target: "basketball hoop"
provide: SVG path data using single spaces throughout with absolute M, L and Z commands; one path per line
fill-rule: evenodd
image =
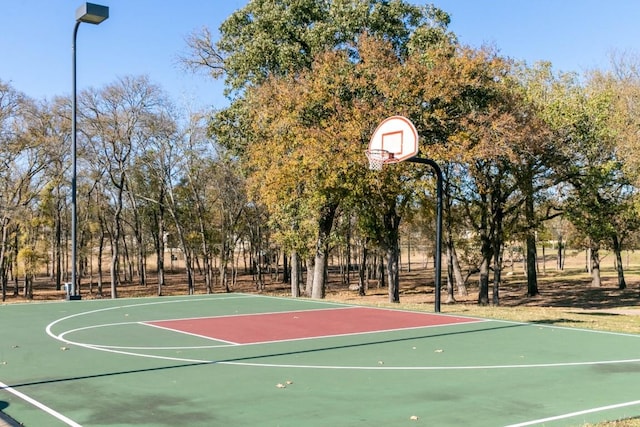
M 369 161 L 369 166 L 371 170 L 381 170 L 384 164 L 395 163 L 407 160 L 416 156 L 418 152 L 418 134 L 416 129 L 409 119 L 401 116 L 392 116 L 382 121 L 375 130 L 370 140 L 366 154 Z
M 382 170 L 383 165 L 389 163 L 394 163 L 398 161 L 395 158 L 393 153 L 383 149 L 371 149 L 364 151 L 369 161 L 369 169 L 372 170 L 378 171 Z

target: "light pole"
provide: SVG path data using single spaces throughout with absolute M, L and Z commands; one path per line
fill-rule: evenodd
M 80 299 L 77 276 L 77 168 L 77 99 L 76 76 L 76 42 L 78 29 L 81 23 L 99 24 L 109 17 L 109 8 L 105 6 L 89 3 L 85 3 L 76 10 L 76 21 L 73 32 L 72 53 L 72 183 L 72 216 L 71 220 L 72 224 L 71 236 L 72 244 L 72 258 L 71 289 L 68 293 L 69 300 L 76 300 Z

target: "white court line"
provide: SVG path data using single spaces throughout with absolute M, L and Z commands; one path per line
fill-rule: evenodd
M 139 304 L 134 304 L 120 305 L 118 306 L 81 312 L 75 314 L 60 318 L 48 324 L 45 330 L 48 335 L 53 338 L 60 341 L 67 342 L 58 335 L 56 335 L 52 332 L 52 328 L 57 324 L 66 320 L 77 317 L 84 316 L 96 313 L 121 309 L 134 308 L 145 306 L 188 302 L 211 301 L 211 298 L 200 298 L 192 300 L 183 299 L 164 301 L 157 301 Z M 239 299 L 248 298 L 245 296 L 239 296 L 237 297 L 231 297 L 219 298 L 219 300 Z
M 144 322 L 133 321 L 131 322 L 121 322 L 106 324 L 101 324 L 78 328 L 62 332 L 55 337 L 57 339 L 70 345 L 86 346 L 94 349 L 96 348 L 132 350 L 177 350 L 204 349 L 223 348 L 238 344 L 232 343 L 228 344 L 224 344 L 192 346 L 117 346 L 78 342 L 66 338 L 67 335 L 77 332 L 87 330 L 101 328 L 106 328 L 116 326 L 138 325 L 146 327 L 153 327 L 174 332 L 184 333 L 184 332 L 158 326 L 147 324 Z M 211 341 L 225 341 L 195 334 L 189 334 L 191 335 Z
M 239 343 L 222 339 L 194 333 L 178 329 L 158 325 L 152 324 L 154 323 L 140 322 L 141 325 L 147 326 L 159 329 L 172 332 L 204 339 L 211 341 L 216 341 L 225 343 L 231 345 L 239 345 Z
M 70 426 L 75 427 L 82 427 L 81 425 L 47 406 L 23 393 L 18 391 L 4 383 L 0 382 L 0 390 L 4 390 L 29 403 L 35 406 L 45 412 L 61 421 Z
M 566 414 L 559 415 L 541 419 L 529 421 L 521 423 L 509 425 L 504 427 L 523 427 L 530 426 L 547 422 L 555 421 L 569 418 L 582 415 L 614 409 L 637 405 L 640 405 L 640 400 L 634 401 L 600 407 L 584 410 Z
M 309 365 L 272 364 L 264 363 L 238 362 L 219 360 L 206 360 L 143 354 L 122 350 L 150 350 L 155 348 L 143 348 L 112 346 L 75 342 L 64 338 L 70 331 L 64 331 L 57 335 L 52 332 L 53 326 L 62 321 L 79 316 L 117 309 L 163 304 L 202 301 L 211 301 L 211 298 L 200 298 L 193 300 L 184 299 L 167 301 L 157 301 L 140 304 L 131 304 L 83 312 L 58 319 L 49 324 L 46 328 L 47 334 L 57 340 L 73 345 L 90 349 L 137 357 L 193 363 L 203 363 L 254 366 L 311 369 L 326 369 L 381 370 L 468 370 L 546 368 L 633 363 L 639 363 L 640 359 L 608 360 L 593 361 L 507 365 L 440 366 L 343 366 Z M 492 322 L 530 326 L 554 329 L 564 329 L 572 331 L 630 336 L 637 338 L 640 336 L 636 335 L 586 329 L 561 327 L 550 325 L 537 325 L 533 323 L 507 321 L 494 319 L 473 318 L 469 316 L 451 315 L 451 317 L 460 317 L 479 320 L 478 322 Z M 375 307 L 318 301 L 299 300 L 306 302 L 325 305 L 336 305 L 349 308 L 379 309 Z M 246 295 L 240 294 L 236 297 L 219 298 L 220 301 L 238 298 L 260 298 L 287 299 L 282 297 Z M 77 330 L 108 326 L 108 325 L 96 325 L 72 330 Z M 156 348 L 159 349 L 188 349 L 189 347 Z M 269 313 L 279 314 L 287 312 L 267 312 Z M 335 308 L 324 308 L 318 310 L 330 310 Z M 243 345 L 263 344 L 263 343 L 241 344 Z M 196 348 L 210 348 L 205 346 L 197 346 Z M 211 346 L 211 348 L 224 347 L 222 346 Z M 434 325 L 432 326 L 452 326 L 448 325 Z M 376 333 L 381 331 L 374 331 L 366 333 Z M 303 312 L 308 310 L 294 310 Z M 325 337 L 311 337 L 315 338 L 327 338 Z M 385 309 L 395 311 L 395 309 Z M 396 310 L 402 312 L 406 310 Z
M 294 368 L 307 369 L 355 370 L 365 370 L 416 371 L 437 371 L 460 370 L 489 370 L 512 369 L 528 369 L 549 368 L 604 365 L 634 363 L 640 363 L 640 359 L 626 359 L 622 360 L 574 362 L 548 363 L 513 365 L 478 365 L 436 366 L 360 366 L 334 365 L 304 365 L 282 364 L 275 364 L 251 362 L 217 361 L 212 361 L 212 363 L 227 365 L 276 368 L 285 368 L 290 369 Z
M 368 308 L 370 307 L 358 306 L 342 306 L 340 307 L 329 307 L 314 309 L 301 309 L 295 310 L 275 311 L 261 312 L 241 313 L 225 314 L 210 316 L 202 316 L 182 318 L 175 318 L 152 320 L 146 320 L 139 323 L 158 323 L 165 322 L 188 321 L 195 320 L 214 319 L 225 318 L 248 317 L 270 315 L 302 313 L 307 313 L 323 311 L 340 310 L 344 310 L 356 308 Z M 423 314 L 429 314 L 428 312 Z
M 203 360 L 142 354 L 116 350 L 117 347 L 104 346 L 78 343 L 67 341 L 63 336 L 71 331 L 63 332 L 59 335 L 53 334 L 51 329 L 56 324 L 70 318 L 108 310 L 128 308 L 165 303 L 172 303 L 191 302 L 186 299 L 178 300 L 126 305 L 80 313 L 56 320 L 47 327 L 47 333 L 55 339 L 89 349 L 137 357 L 175 361 L 208 364 L 235 365 L 274 368 L 356 370 L 387 371 L 391 370 L 416 371 L 439 370 L 472 370 L 546 368 L 634 363 L 639 363 L 640 359 L 608 360 L 580 362 L 528 364 L 520 365 L 460 366 L 344 366 L 300 365 L 239 362 L 220 360 Z M 554 416 L 511 425 L 506 427 L 524 427 L 582 415 L 630 406 L 639 405 L 640 401 L 633 401 Z M 480 320 L 511 324 L 518 324 L 544 328 L 601 334 L 633 337 L 639 339 L 640 335 L 588 329 L 546 325 L 524 322 L 515 322 L 493 319 L 477 319 Z M 320 301 L 300 300 L 302 302 L 325 305 L 372 308 L 367 306 Z M 263 298 L 286 299 L 281 297 L 261 296 L 237 294 L 237 298 Z M 469 316 L 452 315 L 444 314 L 448 316 L 474 318 Z
M 274 311 L 259 313 L 236 314 L 213 316 L 204 316 L 163 320 L 120 322 L 87 326 L 69 330 L 59 333 L 55 338 L 68 344 L 90 347 L 94 349 L 98 348 L 109 349 L 134 350 L 175 350 L 220 348 L 232 346 L 246 346 L 279 343 L 348 336 L 354 336 L 390 332 L 394 332 L 452 326 L 468 323 L 471 324 L 487 322 L 487 319 L 473 318 L 462 316 L 448 316 L 454 318 L 470 319 L 470 322 L 428 325 L 345 333 L 294 338 L 240 343 L 222 339 L 188 332 L 178 329 L 152 324 L 157 323 L 187 320 L 196 320 L 253 316 L 304 313 L 338 310 L 358 309 L 369 310 L 379 310 L 433 316 L 433 314 L 419 312 L 362 306 L 357 305 L 305 310 Z M 80 331 L 92 329 L 128 325 L 132 324 L 146 326 L 212 341 L 222 342 L 222 345 L 199 346 L 169 346 L 155 347 L 133 346 L 116 346 L 77 342 L 66 338 L 67 335 Z M 125 307 L 137 307 L 135 305 Z M 86 312 L 90 314 L 95 312 Z
M 392 329 L 383 329 L 358 332 L 349 332 L 336 334 L 311 336 L 305 337 L 293 338 L 277 339 L 265 341 L 260 341 L 238 344 L 238 346 L 248 346 L 268 344 L 287 343 L 291 342 L 321 339 L 345 337 L 355 337 L 367 335 L 374 335 L 379 333 L 396 332 L 409 331 L 422 329 L 441 328 L 451 326 L 457 326 L 465 324 L 475 324 L 485 322 L 481 320 L 477 320 L 479 321 L 460 323 L 440 324 L 432 325 L 418 326 L 404 327 Z M 419 338 L 410 338 L 414 340 Z

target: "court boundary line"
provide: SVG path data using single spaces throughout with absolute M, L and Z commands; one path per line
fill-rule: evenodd
M 451 326 L 465 324 L 474 324 L 488 322 L 484 319 L 462 316 L 438 316 L 437 314 L 418 311 L 373 307 L 358 305 L 321 308 L 317 309 L 301 310 L 270 311 L 268 312 L 214 316 L 203 316 L 181 319 L 176 319 L 143 321 L 139 323 L 178 333 L 215 341 L 225 342 L 235 346 L 260 345 L 264 344 L 293 342 L 306 340 L 341 337 L 356 336 L 379 333 L 404 331 L 406 330 L 425 329 L 442 326 Z M 241 343 L 189 332 L 180 329 L 176 329 L 152 324 L 155 323 L 197 320 L 216 319 L 243 317 L 298 314 L 328 311 L 334 310 L 347 310 L 380 311 L 415 314 L 422 316 L 434 317 L 450 317 L 453 321 L 449 323 L 424 325 L 362 331 L 300 337 Z
M 363 307 L 376 308 L 393 311 L 404 311 L 431 314 L 436 314 L 440 316 L 453 317 L 462 317 L 470 319 L 477 319 L 487 321 L 492 321 L 513 324 L 537 326 L 544 328 L 575 331 L 579 331 L 591 333 L 596 333 L 608 335 L 634 337 L 640 340 L 640 334 L 636 333 L 621 332 L 593 329 L 581 327 L 562 326 L 532 322 L 525 322 L 491 318 L 485 318 L 463 314 L 447 313 L 435 313 L 417 310 L 408 310 L 390 307 L 380 307 L 369 305 L 354 303 L 347 303 L 328 300 L 322 300 L 329 304 L 334 304 L 355 307 Z M 282 300 L 287 300 L 292 299 L 289 297 L 266 295 L 243 294 L 250 297 L 261 298 L 266 298 Z M 300 301 L 321 303 L 322 301 L 311 300 L 300 298 L 295 301 Z
M 66 424 L 72 427 L 82 427 L 82 425 L 74 421 L 68 417 L 55 410 L 33 398 L 0 381 L 0 391 L 6 391 L 24 401 L 34 406 L 57 419 Z
M 623 408 L 624 407 L 640 405 L 640 399 L 635 401 L 627 402 L 599 407 L 597 407 L 575 412 L 533 420 L 505 426 L 506 427 L 525 427 L 552 421 L 556 421 L 573 417 L 583 415 L 615 409 Z
M 166 301 L 157 301 L 139 304 L 133 304 L 121 305 L 99 309 L 80 312 L 59 318 L 51 322 L 46 326 L 45 330 L 48 335 L 56 340 L 66 342 L 65 340 L 59 338 L 52 331 L 52 329 L 56 324 L 72 318 L 84 316 L 96 313 L 109 311 L 132 307 L 141 307 L 145 306 L 177 303 L 192 302 L 197 302 L 210 300 L 210 298 L 200 298 L 194 299 L 182 298 L 180 299 L 173 299 Z M 238 296 L 236 297 L 232 297 L 216 298 L 220 300 L 237 299 L 248 298 L 245 296 Z
M 435 371 L 458 370 L 485 370 L 508 369 L 529 369 L 607 365 L 633 363 L 640 363 L 640 358 L 576 362 L 561 362 L 555 363 L 496 365 L 474 365 L 434 366 L 360 366 L 330 365 L 309 365 L 275 364 L 251 362 L 238 362 L 231 360 L 215 360 L 194 359 L 138 353 L 113 349 L 92 344 L 78 343 L 66 340 L 61 341 L 88 349 L 130 356 L 172 361 L 205 364 L 211 364 L 273 368 L 302 369 L 354 370 L 401 371 Z M 179 349 L 183 347 L 169 349 Z
M 46 331 L 49 336 L 70 345 L 76 345 L 96 349 L 100 348 L 106 351 L 112 349 L 135 350 L 168 350 L 220 348 L 235 346 L 260 345 L 274 343 L 292 342 L 304 340 L 379 333 L 428 328 L 439 326 L 451 326 L 466 323 L 474 324 L 486 322 L 491 320 L 476 317 L 461 315 L 453 315 L 420 311 L 362 305 L 300 299 L 295 301 L 307 302 L 318 305 L 331 306 L 321 308 L 305 310 L 306 309 L 262 312 L 258 313 L 230 314 L 215 316 L 198 316 L 192 317 L 121 322 L 93 325 L 63 331 L 54 335 L 52 331 L 53 326 L 68 319 L 101 312 L 126 308 L 133 308 L 159 304 L 209 301 L 209 298 L 199 298 L 192 300 L 187 297 L 168 301 L 159 301 L 140 304 L 129 304 L 77 313 L 57 319 L 46 326 Z M 210 337 L 152 324 L 153 323 L 170 322 L 174 321 L 240 317 L 280 314 L 316 312 L 345 309 L 379 310 L 391 312 L 419 314 L 418 315 L 446 317 L 472 320 L 468 322 L 456 322 L 438 325 L 430 325 L 339 334 L 264 341 L 245 343 L 237 343 L 232 341 Z M 191 336 L 206 340 L 220 342 L 226 344 L 207 346 L 175 346 L 149 347 L 115 346 L 79 342 L 64 338 L 67 334 L 90 329 L 132 324 L 143 325 Z M 259 299 L 266 298 L 282 300 L 289 300 L 288 298 L 247 294 L 236 294 L 240 297 L 230 297 L 214 298 L 219 301 L 225 301 L 231 299 L 257 298 Z
M 231 360 L 194 359 L 139 353 L 124 351 L 92 344 L 78 343 L 66 340 L 61 341 L 88 349 L 130 356 L 154 359 L 202 364 L 244 366 L 272 368 L 303 369 L 353 370 L 402 371 L 435 371 L 458 370 L 485 370 L 508 369 L 529 369 L 607 365 L 633 363 L 640 363 L 640 358 L 576 362 L 561 362 L 555 363 L 496 365 L 474 365 L 434 366 L 360 366 L 330 365 L 309 365 L 277 364 L 250 362 L 238 362 Z M 173 347 L 168 349 L 188 349 L 188 347 Z
M 247 343 L 237 343 L 217 338 L 213 338 L 170 328 L 165 328 L 155 325 L 148 325 L 144 322 L 123 322 L 121 323 L 114 323 L 113 326 L 132 324 L 140 324 L 146 326 L 154 327 L 172 332 L 193 336 L 207 340 L 213 341 L 228 342 L 229 344 L 202 346 L 143 347 L 102 345 L 76 342 L 62 338 L 67 334 L 82 330 L 91 329 L 94 327 L 85 327 L 66 331 L 59 334 L 61 339 L 70 344 L 81 345 L 85 345 L 107 349 L 140 350 L 173 350 L 196 349 L 207 349 L 233 347 L 243 347 L 256 345 L 275 344 L 317 339 L 321 339 L 341 337 L 356 336 L 379 333 L 392 332 L 409 331 L 419 329 L 427 329 L 439 327 L 457 326 L 464 323 L 457 323 L 430 325 L 399 328 L 338 334 L 285 339 L 253 342 Z M 463 324 L 477 324 L 489 321 L 487 320 L 478 320 L 471 322 L 466 322 Z M 107 327 L 112 326 L 111 324 L 95 325 L 95 327 Z
M 100 344 L 84 343 L 71 340 L 65 338 L 65 335 L 86 330 L 117 326 L 139 325 L 146 327 L 157 327 L 154 325 L 149 325 L 144 322 L 136 321 L 132 321 L 130 322 L 121 322 L 100 324 L 67 330 L 60 333 L 53 338 L 71 345 L 98 347 L 105 348 L 137 350 L 175 350 L 198 349 L 223 348 L 233 346 L 228 344 L 214 345 L 188 346 L 166 346 L 158 347 L 126 346 L 104 345 Z M 221 340 L 215 340 L 209 337 L 193 334 L 194 336 L 211 341 L 223 341 Z M 159 327 L 156 328 L 161 329 L 165 329 L 174 332 L 182 332 Z
M 54 339 L 70 344 L 90 349 L 131 356 L 174 361 L 217 364 L 240 365 L 260 367 L 314 369 L 390 370 L 460 370 L 505 369 L 548 368 L 557 367 L 586 366 L 609 364 L 634 363 L 640 362 L 640 358 L 636 359 L 608 360 L 577 362 L 568 362 L 512 365 L 480 365 L 458 366 L 343 366 L 272 364 L 218 360 L 209 360 L 182 358 L 131 352 L 121 350 L 161 350 L 188 349 L 191 347 L 150 348 L 131 348 L 123 347 L 119 350 L 114 347 L 72 341 L 62 337 L 73 330 L 65 331 L 56 336 L 51 332 L 51 328 L 54 324 L 73 317 L 100 312 L 108 309 L 101 309 L 76 314 L 58 319 L 47 326 L 47 333 Z M 578 328 L 561 327 L 552 325 L 542 325 L 534 323 L 518 322 L 495 319 L 485 319 L 471 316 L 455 315 L 451 315 L 447 317 L 460 317 L 478 320 L 472 323 L 492 322 L 573 331 L 608 334 L 621 336 L 638 337 L 637 335 Z M 404 330 L 425 329 L 434 327 L 459 325 L 452 322 L 452 324 L 425 326 L 408 328 L 402 328 L 398 330 L 370 331 L 354 334 L 335 335 L 339 336 L 369 334 L 381 332 L 391 332 Z M 203 298 L 190 301 L 186 299 L 111 307 L 109 309 L 143 306 L 173 302 L 187 302 L 207 300 Z M 306 340 L 320 338 L 331 338 L 332 336 L 310 337 L 287 340 L 244 344 L 238 344 L 238 346 L 260 345 L 272 343 Z M 360 305 L 338 304 L 345 307 L 379 309 L 374 307 Z M 386 310 L 403 312 L 424 313 L 419 311 L 404 310 L 389 308 L 380 308 Z M 199 346 L 194 349 L 227 347 L 223 346 Z M 330 302 L 310 301 L 315 303 L 326 304 L 334 304 Z M 265 296 L 268 298 L 284 299 L 284 298 Z M 263 298 L 264 296 L 248 296 L 250 297 Z M 293 310 L 290 312 L 305 311 L 303 310 Z M 141 324 L 136 321 L 129 324 Z M 94 327 L 101 327 L 106 325 L 97 325 Z M 117 324 L 127 324 L 126 321 Z M 286 311 L 272 313 L 286 313 Z M 78 329 L 92 328 L 87 327 Z
M 293 369 L 295 368 L 306 369 L 361 370 L 394 370 L 399 371 L 403 370 L 428 371 L 467 370 L 487 370 L 510 369 L 529 369 L 591 366 L 633 363 L 640 363 L 640 358 L 635 359 L 626 359 L 578 362 L 562 362 L 554 363 L 497 365 L 471 365 L 433 366 L 357 366 L 331 365 L 304 365 L 282 364 L 274 364 L 250 362 L 220 361 L 213 361 L 210 363 L 243 366 Z

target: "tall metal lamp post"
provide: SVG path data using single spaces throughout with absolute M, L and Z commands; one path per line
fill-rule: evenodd
M 71 301 L 80 299 L 77 275 L 77 150 L 77 99 L 76 76 L 76 42 L 78 29 L 81 23 L 99 24 L 109 17 L 109 7 L 90 3 L 85 3 L 76 10 L 76 21 L 73 32 L 72 53 L 72 184 L 72 228 L 71 232 L 72 246 L 72 261 L 71 288 L 68 292 L 68 297 Z

